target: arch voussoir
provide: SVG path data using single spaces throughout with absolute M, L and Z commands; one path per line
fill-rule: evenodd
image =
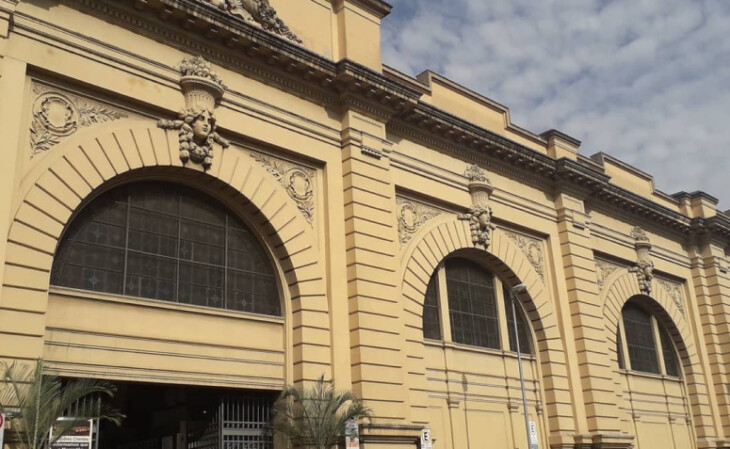
M 252 213 L 248 220 L 264 239 L 278 261 L 291 298 L 307 307 L 290 307 L 294 314 L 328 313 L 323 267 L 316 249 L 311 243 L 315 241 L 312 228 L 274 177 L 256 163 L 246 152 L 232 148 L 216 155 L 215 169 L 207 173 L 193 164 L 184 167 L 178 155 L 179 143 L 177 133 L 146 125 L 109 129 L 95 136 L 87 136 L 58 146 L 38 163 L 26 177 L 21 189 L 24 198 L 16 207 L 9 231 L 11 251 L 5 267 L 4 287 L 47 294 L 49 287 L 52 256 L 64 231 L 64 224 L 100 189 L 119 182 L 158 177 L 195 185 L 207 192 L 216 195 L 229 206 Z M 301 327 L 298 331 L 301 337 L 297 344 L 303 347 L 322 348 L 324 343 L 318 332 L 306 330 L 313 323 L 325 322 L 316 316 L 294 316 Z M 294 369 L 294 373 L 321 372 L 319 365 L 332 363 L 319 357 L 317 369 Z M 296 358 L 296 350 L 289 366 L 300 367 L 308 362 Z M 317 341 L 308 341 L 308 335 L 317 335 Z
M 540 349 L 539 360 L 545 385 L 565 385 L 565 388 L 551 389 L 546 390 L 545 397 L 548 419 L 552 432 L 569 431 L 568 421 L 560 418 L 572 414 L 570 401 L 559 401 L 558 397 L 569 397 L 566 377 L 550 374 L 565 369 L 565 355 L 553 308 L 542 280 L 524 254 L 501 230 L 493 231 L 489 249 L 484 254 L 509 279 L 516 279 L 527 284 L 529 298 L 520 298 L 531 321 L 538 341 L 536 346 Z M 469 224 L 452 215 L 448 215 L 433 219 L 429 226 L 419 231 L 406 247 L 399 278 L 403 280 L 401 293 L 403 300 L 402 304 L 405 312 L 422 320 L 424 298 L 429 279 L 442 260 L 450 254 L 462 250 L 474 250 Z M 411 404 L 414 409 L 427 408 L 427 395 L 422 394 L 423 383 L 426 377 L 425 368 L 414 363 L 408 375 L 412 378 L 409 384 L 421 386 L 417 388 L 412 386 L 410 392 Z M 416 329 L 408 334 L 411 342 L 407 347 L 407 357 L 416 360 L 423 359 L 423 334 Z
M 619 321 L 622 316 L 622 310 L 626 302 L 633 297 L 640 296 L 652 299 L 650 305 L 659 319 L 663 321 L 678 347 L 680 357 L 685 375 L 685 384 L 689 395 L 690 409 L 698 436 L 701 437 L 714 434 L 712 426 L 706 422 L 705 415 L 702 411 L 709 407 L 706 385 L 704 381 L 698 356 L 695 349 L 688 323 L 682 311 L 666 291 L 657 286 L 655 281 L 650 296 L 641 291 L 636 274 L 624 268 L 614 272 L 606 279 L 600 298 L 603 308 L 606 337 L 612 343 L 609 347 L 609 353 L 612 361 L 617 362 L 616 344 Z

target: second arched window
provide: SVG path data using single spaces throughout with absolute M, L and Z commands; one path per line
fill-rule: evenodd
M 517 352 L 516 335 L 519 335 L 520 352 L 532 354 L 531 338 L 520 305 L 515 306 L 518 334 L 515 334 L 512 305 L 509 285 L 479 264 L 469 259 L 458 257 L 452 257 L 446 259 L 435 271 L 428 284 L 425 297 L 423 315 L 423 326 L 424 338 L 434 340 L 442 339 L 454 343 L 493 349 L 501 349 Z

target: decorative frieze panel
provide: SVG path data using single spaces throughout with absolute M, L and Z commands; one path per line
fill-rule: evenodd
M 606 280 L 611 274 L 617 270 L 627 268 L 617 263 L 602 259 L 595 258 L 595 262 L 596 266 L 596 271 L 597 283 L 599 292 L 602 291 Z
M 682 288 L 682 284 L 678 282 L 666 279 L 656 278 L 657 284 L 667 292 L 679 310 L 684 314 L 684 304 Z
M 92 126 L 101 123 L 125 118 L 129 115 L 123 111 L 93 100 L 88 99 L 62 90 L 58 88 L 34 82 L 32 86 L 32 92 L 33 100 L 29 142 L 33 157 L 50 149 L 61 142 L 65 138 L 73 134 L 81 128 Z
M 430 220 L 446 212 L 445 211 L 409 198 L 397 196 L 396 199 L 398 218 L 398 227 L 399 239 L 401 247 L 408 243 L 421 226 Z
M 252 152 L 251 157 L 270 173 L 286 191 L 289 196 L 295 201 L 299 210 L 310 225 L 313 225 L 315 214 L 315 171 L 309 168 L 299 166 L 292 163 L 263 154 Z
M 527 258 L 542 281 L 545 281 L 545 261 L 543 249 L 543 241 L 539 239 L 509 230 L 505 230 L 505 234 L 515 243 Z

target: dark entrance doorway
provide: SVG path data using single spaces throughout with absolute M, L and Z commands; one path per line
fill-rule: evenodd
M 127 416 L 119 427 L 111 423 L 102 422 L 98 434 L 98 449 L 273 449 L 273 440 L 267 430 L 271 415 L 271 409 L 276 393 L 202 387 L 115 382 L 119 390 L 113 400 L 114 405 Z

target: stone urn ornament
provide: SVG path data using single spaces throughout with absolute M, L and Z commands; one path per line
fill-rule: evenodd
M 229 142 L 218 134 L 214 110 L 222 97 L 225 90 L 225 86 L 219 77 L 212 69 L 210 63 L 199 56 L 191 58 L 183 60 L 178 67 L 181 75 L 179 83 L 185 99 L 185 108 L 180 111 L 177 120 L 161 120 L 157 123 L 160 128 L 177 130 L 179 138 L 179 156 L 184 165 L 189 162 L 201 165 L 207 171 L 212 165 L 214 144 L 218 144 L 224 149 L 229 148 Z
M 465 175 L 469 181 L 468 187 L 471 196 L 472 204 L 467 214 L 461 214 L 458 218 L 469 222 L 472 241 L 475 247 L 488 249 L 491 242 L 491 233 L 496 227 L 491 221 L 493 213 L 489 204 L 492 193 L 494 189 L 486 174 L 481 168 L 476 165 L 471 165 L 465 170 Z

